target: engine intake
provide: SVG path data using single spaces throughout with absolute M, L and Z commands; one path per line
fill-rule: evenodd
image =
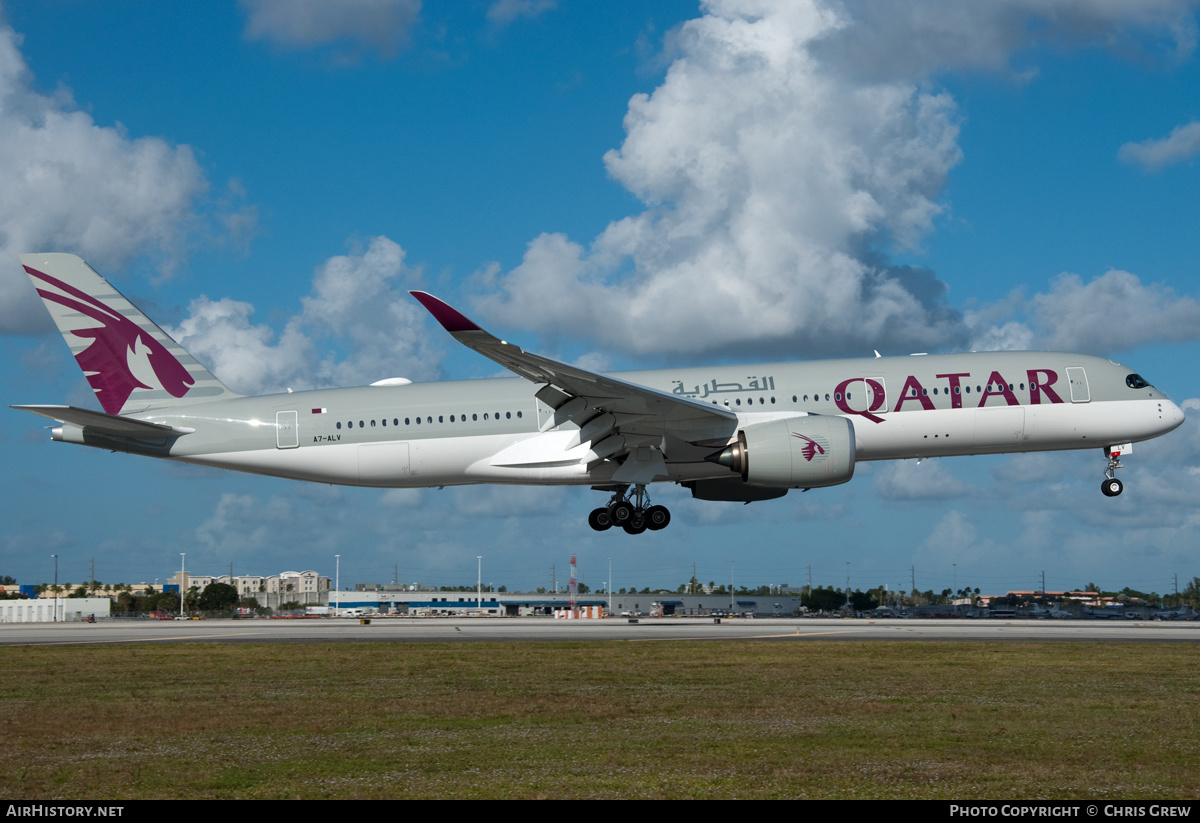
M 830 486 L 848 482 L 853 476 L 855 460 L 855 440 L 853 426 L 848 418 L 834 416 L 809 415 L 753 425 L 739 431 L 737 442 L 707 459 L 725 466 L 740 474 L 743 481 L 753 485 L 770 487 L 807 488 Z

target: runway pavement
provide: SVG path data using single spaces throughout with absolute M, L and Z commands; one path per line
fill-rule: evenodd
M 565 621 L 542 618 L 376 618 L 364 626 L 357 619 L 231 620 L 160 621 L 154 620 L 109 620 L 96 623 L 43 624 L 27 623 L 0 624 L 0 645 L 118 644 L 177 642 L 437 642 L 626 640 L 631 642 L 753 640 L 781 642 L 822 641 L 1007 641 L 1200 642 L 1200 621 L 1077 620 L 797 619 L 708 619 L 650 618 Z

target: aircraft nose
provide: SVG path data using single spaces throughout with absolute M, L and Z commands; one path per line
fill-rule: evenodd
M 1161 405 L 1160 417 L 1165 425 L 1163 431 L 1168 432 L 1173 430 L 1181 425 L 1185 419 L 1185 415 L 1183 411 L 1177 404 L 1165 398 Z

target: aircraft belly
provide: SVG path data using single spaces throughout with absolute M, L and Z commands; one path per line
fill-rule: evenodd
M 468 476 L 467 469 L 483 455 L 491 453 L 512 438 L 494 435 L 475 437 L 440 438 L 358 444 L 327 444 L 294 449 L 268 449 L 195 455 L 179 458 L 185 462 L 254 473 L 332 484 L 377 487 L 422 487 L 480 482 Z
M 987 407 L 982 409 L 943 409 L 907 411 L 885 415 L 880 423 L 859 419 L 855 420 L 857 460 L 872 460 L 1089 448 L 1153 438 L 1169 431 L 1177 424 L 1165 418 L 1162 409 L 1163 401 L 1155 399 Z
M 861 419 L 854 421 L 856 460 L 876 460 L 942 456 L 973 453 L 974 410 L 962 409 L 937 409 L 887 414 L 880 424 Z
M 306 448 L 287 450 L 265 449 L 210 453 L 199 455 L 194 454 L 175 458 L 184 462 L 220 468 L 294 479 L 342 485 L 359 485 L 359 464 L 356 445 L 333 445 L 320 448 Z

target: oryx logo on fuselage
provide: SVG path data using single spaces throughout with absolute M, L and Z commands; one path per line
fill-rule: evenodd
M 822 445 L 812 438 L 805 435 L 793 432 L 792 436 L 806 441 L 806 445 L 801 449 L 806 461 L 811 462 L 817 454 L 825 455 L 826 449 Z
M 44 299 L 80 313 L 101 324 L 69 329 L 74 336 L 92 339 L 92 343 L 77 355 L 76 359 L 107 414 L 118 414 L 135 389 L 163 389 L 175 398 L 182 398 L 193 385 L 194 379 L 182 364 L 154 337 L 131 320 L 90 295 L 58 279 L 26 266 L 25 271 L 57 291 L 38 288 L 38 294 Z

